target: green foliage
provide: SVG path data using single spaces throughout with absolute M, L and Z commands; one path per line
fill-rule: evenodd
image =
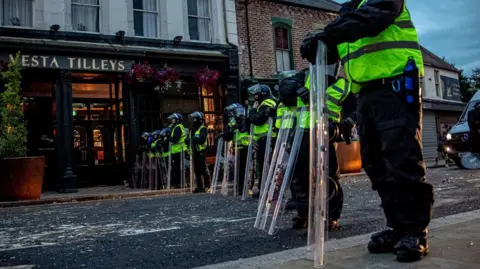
M 25 124 L 22 98 L 20 95 L 21 77 L 20 53 L 17 53 L 16 57 L 10 61 L 7 69 L 0 73 L 5 85 L 5 91 L 0 94 L 0 116 L 1 120 L 0 127 L 0 158 L 19 157 L 27 156 L 27 132 Z
M 470 77 L 464 75 L 463 70 L 461 70 L 461 72 L 459 75 L 459 80 L 461 96 L 462 102 L 469 102 L 469 101 L 475 92 L 472 90 L 472 85 Z

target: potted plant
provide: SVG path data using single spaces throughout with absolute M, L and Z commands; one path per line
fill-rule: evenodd
M 7 67 L 2 69 L 0 73 L 1 81 L 4 85 L 4 90 L 0 95 L 0 182 L 0 201 L 27 200 L 40 199 L 43 181 L 45 165 L 45 157 L 26 157 L 27 153 L 27 133 L 24 115 L 24 105 L 20 93 L 21 77 L 20 53 L 17 53 L 16 57 L 10 61 Z

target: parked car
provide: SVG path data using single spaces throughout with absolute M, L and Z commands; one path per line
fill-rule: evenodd
M 455 163 L 459 168 L 464 168 L 461 163 L 461 159 L 466 153 L 470 152 L 469 132 L 470 130 L 468 124 L 468 112 L 472 110 L 477 103 L 480 103 L 480 90 L 475 93 L 475 94 L 471 99 L 464 110 L 458 121 L 456 125 L 454 125 L 447 135 L 446 150 L 449 156 Z

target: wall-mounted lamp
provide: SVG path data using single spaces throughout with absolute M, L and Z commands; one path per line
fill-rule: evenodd
M 125 31 L 119 30 L 121 31 L 116 32 L 116 40 L 121 42 L 123 46 L 124 44 L 125 46 Z
M 50 26 L 50 35 L 51 39 L 56 40 L 57 38 L 57 34 L 60 28 L 62 28 L 57 24 L 55 24 Z
M 61 27 L 57 24 L 52 25 L 50 27 L 50 31 L 53 32 L 58 32 L 58 31 Z
M 173 40 L 174 45 L 179 45 L 183 39 L 183 36 L 176 36 Z

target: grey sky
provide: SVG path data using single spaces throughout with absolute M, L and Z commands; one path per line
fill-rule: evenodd
M 467 74 L 471 73 L 471 68 L 480 67 L 480 16 L 478 13 L 480 4 L 480 0 L 407 0 L 407 5 L 413 18 L 413 21 L 418 31 L 419 35 L 420 43 L 425 47 L 440 57 L 445 57 L 450 62 L 455 63 L 457 68 L 464 69 Z M 346 2 L 348 0 L 336 0 L 340 3 Z

